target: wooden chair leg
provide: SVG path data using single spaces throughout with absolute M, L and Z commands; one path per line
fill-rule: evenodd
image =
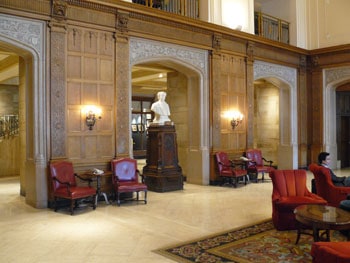
M 75 200 L 72 199 L 71 201 L 70 210 L 72 216 L 74 213 Z
M 56 213 L 58 209 L 57 204 L 57 197 L 54 197 L 54 210 Z
M 120 194 L 118 191 L 117 196 L 117 206 L 120 206 Z
M 144 203 L 147 204 L 147 191 L 144 191 Z

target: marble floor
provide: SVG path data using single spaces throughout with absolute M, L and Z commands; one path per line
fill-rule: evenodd
M 243 184 L 236 188 L 215 186 L 202 186 L 185 183 L 184 190 L 164 193 L 148 192 L 148 204 L 131 202 L 123 204 L 119 207 L 114 204 L 107 205 L 104 201 L 100 201 L 96 210 L 88 208 L 77 210 L 71 217 L 68 210 L 60 210 L 56 213 L 50 209 L 36 209 L 26 204 L 23 197 L 19 195 L 19 178 L 0 178 L 0 225 L 1 233 L 0 254 L 1 262 L 19 262 L 23 263 L 54 262 L 129 262 L 156 263 L 175 262 L 152 252 L 155 249 L 250 224 L 266 219 L 271 218 L 271 200 L 272 186 L 271 181 L 256 183 Z M 308 184 L 313 176 L 308 172 Z

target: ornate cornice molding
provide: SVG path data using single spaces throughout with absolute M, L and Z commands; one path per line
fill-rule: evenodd
M 110 13 L 115 14 L 116 14 L 117 10 L 117 8 L 115 7 L 111 7 L 104 5 L 96 3 L 84 1 L 85 0 L 63 0 L 66 1 L 69 5 L 76 6 L 93 10 Z

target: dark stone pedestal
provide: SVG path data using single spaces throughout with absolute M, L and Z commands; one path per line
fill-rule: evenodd
M 175 127 L 174 125 L 154 125 L 154 124 L 148 127 L 147 148 L 147 154 L 146 165 L 143 169 L 143 174 L 148 190 L 158 192 L 164 192 L 178 190 L 183 190 L 183 179 L 182 170 L 178 163 L 177 145 Z

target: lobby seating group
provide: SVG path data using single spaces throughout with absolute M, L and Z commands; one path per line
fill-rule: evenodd
M 325 167 L 319 165 L 315 163 L 309 165 L 309 170 L 313 173 L 314 177 L 315 187 L 317 195 L 321 196 L 326 200 L 328 205 L 343 208 L 341 209 L 349 210 L 341 204 L 347 203 L 346 199 L 347 200 L 350 193 L 350 187 L 346 187 L 336 186 L 332 183 L 330 171 Z M 311 253 L 314 263 L 333 262 L 346 263 L 350 263 L 350 242 L 316 242 L 312 244 Z
M 49 193 L 53 200 L 53 204 L 55 212 L 58 210 L 58 201 L 61 199 L 70 201 L 70 214 L 74 215 L 74 209 L 78 207 L 83 206 L 82 203 L 91 203 L 94 210 L 96 209 L 99 193 L 105 197 L 107 205 L 108 203 L 107 195 L 101 192 L 99 181 L 100 178 L 95 179 L 102 174 L 96 174 L 93 172 L 87 172 L 81 175 L 74 172 L 73 163 L 68 161 L 54 161 L 49 164 Z M 141 201 L 147 204 L 147 187 L 144 181 L 144 179 L 137 167 L 137 160 L 129 158 L 111 159 L 111 166 L 112 172 L 106 172 L 100 171 L 104 176 L 112 174 L 111 177 L 110 182 L 116 204 L 120 207 L 121 200 L 126 201 Z M 91 185 L 94 180 L 98 183 L 96 188 Z M 139 199 L 139 193 L 144 192 L 143 199 Z M 136 193 L 136 198 L 134 198 L 134 193 Z M 80 178 L 79 182 L 75 179 Z M 64 202 L 60 205 L 63 206 Z

